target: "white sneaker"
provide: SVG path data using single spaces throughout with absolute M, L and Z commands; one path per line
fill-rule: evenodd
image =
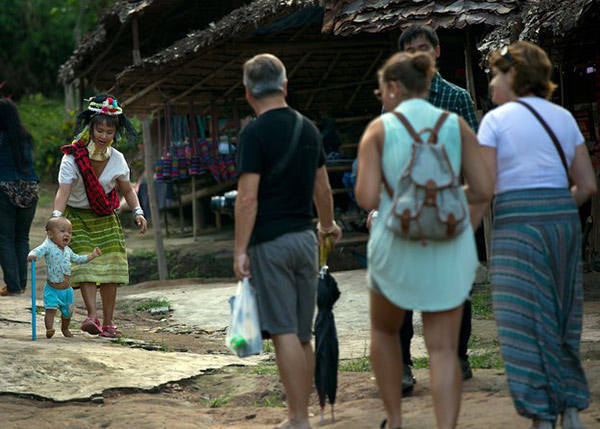
M 562 416 L 562 425 L 563 429 L 585 429 L 579 418 L 579 413 L 578 409 L 574 408 L 567 408 Z

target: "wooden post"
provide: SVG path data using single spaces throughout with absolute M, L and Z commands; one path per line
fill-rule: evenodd
M 141 62 L 141 55 L 140 51 L 139 38 L 138 25 L 137 18 L 134 17 L 132 20 L 133 43 L 133 64 L 137 64 Z
M 178 207 L 180 226 L 180 232 L 183 236 L 184 230 L 184 222 L 183 213 L 182 196 L 181 185 L 179 181 L 178 181 L 174 184 L 176 184 L 178 203 Z
M 474 81 L 473 68 L 473 64 L 471 52 L 471 36 L 470 29 L 467 25 L 466 29 L 465 54 L 465 60 L 466 82 L 467 90 L 470 94 L 475 106 L 475 109 L 477 109 L 477 100 Z
M 192 218 L 193 240 L 195 241 L 197 236 L 198 222 L 197 215 L 198 217 L 198 207 L 197 200 L 195 196 L 196 190 L 196 179 L 195 174 L 192 178 L 191 182 L 192 188 Z
M 151 216 L 151 224 L 154 234 L 157 253 L 157 260 L 159 276 L 160 281 L 168 279 L 168 275 L 166 255 L 163 243 L 160 221 L 160 216 L 154 180 L 153 178 L 154 162 L 152 154 L 152 149 L 150 127 L 150 120 L 147 118 L 143 120 L 142 125 L 144 152 L 144 159 Z

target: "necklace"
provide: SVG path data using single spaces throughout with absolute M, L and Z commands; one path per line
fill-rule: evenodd
M 106 146 L 102 148 L 98 147 L 94 142 L 90 140 L 90 142 L 87 147 L 90 159 L 96 161 L 105 161 L 110 157 L 110 153 L 109 149 L 112 143 L 112 141 Z

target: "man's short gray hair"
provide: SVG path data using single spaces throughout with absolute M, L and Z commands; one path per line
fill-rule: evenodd
M 286 75 L 286 70 L 284 65 L 279 58 L 271 54 L 259 54 L 244 63 L 243 70 L 243 84 L 249 90 L 253 97 L 259 99 L 266 96 L 283 92 L 284 82 L 287 80 Z

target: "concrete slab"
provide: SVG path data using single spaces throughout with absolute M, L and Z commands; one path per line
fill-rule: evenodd
M 84 400 L 101 394 L 105 390 L 118 388 L 150 390 L 166 383 L 201 375 L 206 371 L 230 365 L 256 365 L 260 358 L 254 357 L 241 360 L 232 355 L 206 355 L 189 353 L 150 351 L 126 347 L 104 338 L 74 331 L 75 338 L 64 338 L 59 331 L 51 340 L 45 339 L 42 316 L 37 317 L 38 329 L 41 335 L 38 341 L 31 341 L 31 324 L 27 298 L 23 296 L 0 300 L 0 365 L 2 372 L 0 379 L 0 393 L 22 394 L 57 401 Z

